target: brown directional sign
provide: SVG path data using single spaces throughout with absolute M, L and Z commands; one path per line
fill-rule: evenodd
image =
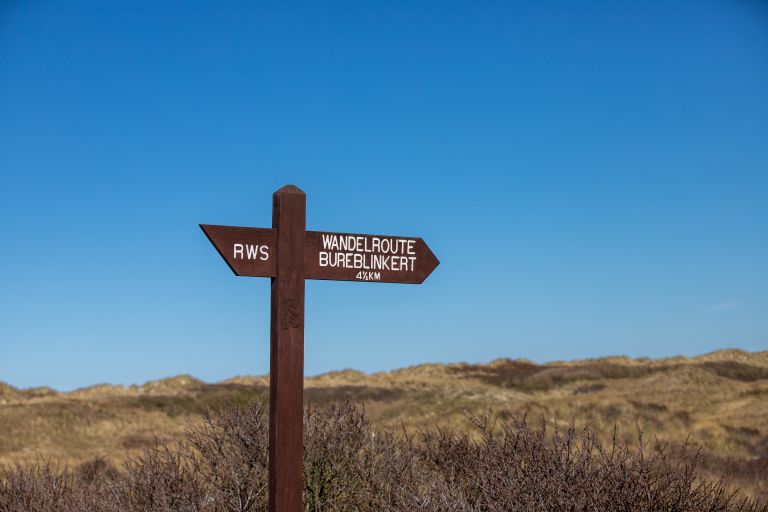
M 269 512 L 300 512 L 302 508 L 302 443 L 304 328 L 304 279 L 342 280 L 417 284 L 423 282 L 440 263 L 421 238 L 377 235 L 306 231 L 305 194 L 295 186 L 288 185 L 273 193 L 273 228 L 259 228 L 207 225 L 199 225 L 236 276 L 272 277 L 270 335 L 270 416 L 269 439 Z
M 439 261 L 421 238 L 380 235 L 307 231 L 305 245 L 305 279 L 338 280 L 417 284 L 422 283 L 438 265 Z M 276 248 L 276 232 L 272 229 L 208 225 L 200 225 L 202 229 L 235 274 L 239 276 L 272 277 L 276 276 L 275 252 Z
M 201 228 L 234 273 L 239 276 L 276 277 L 276 233 L 275 229 L 208 225 L 200 224 Z
M 363 234 L 319 232 L 307 232 L 305 259 L 306 277 L 310 279 L 339 280 L 419 284 L 438 266 L 439 261 L 421 238 Z

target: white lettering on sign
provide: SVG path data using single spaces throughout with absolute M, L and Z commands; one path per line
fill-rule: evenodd
M 265 261 L 269 259 L 269 247 L 264 245 L 235 243 L 233 246 L 233 259 L 241 259 L 254 260 L 258 259 L 262 261 Z
M 357 273 L 355 277 L 359 280 L 370 281 L 379 281 L 381 278 L 380 272 L 374 272 L 362 271 Z
M 355 277 L 360 280 L 380 280 L 380 270 L 404 272 L 414 271 L 416 259 L 415 240 L 392 237 L 385 237 L 350 235 L 322 234 L 322 249 L 319 253 L 319 267 L 344 268 L 360 270 Z

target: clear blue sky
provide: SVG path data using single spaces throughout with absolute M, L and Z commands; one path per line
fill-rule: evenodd
M 264 374 L 268 368 L 269 280 L 234 277 L 198 228 L 198 223 L 270 226 L 272 191 L 290 182 L 308 193 L 308 229 L 423 236 L 443 263 L 422 286 L 308 281 L 305 354 L 307 375 L 349 367 L 373 372 L 426 362 L 486 361 L 503 356 L 541 361 L 623 354 L 638 356 L 692 355 L 726 347 L 768 349 L 768 4 L 757 0 L 545 2 L 258 2 L 45 2 L 4 0 L 0 8 L 0 379 L 17 386 L 50 385 L 64 390 L 100 382 L 133 383 L 185 372 L 212 381 L 239 374 Z

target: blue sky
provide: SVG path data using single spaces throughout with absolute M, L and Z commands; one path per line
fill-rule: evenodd
M 622 354 L 653 357 L 701 353 L 729 346 L 763 351 L 768 345 L 768 7 L 761 1 L 447 2 L 221 3 L 205 2 L 9 2 L 0 3 L 0 311 L 0 380 L 19 386 L 50 385 L 64 390 L 100 382 L 133 383 L 185 372 L 212 381 L 239 374 L 264 374 L 268 368 L 269 281 L 234 277 L 198 228 L 198 223 L 270 226 L 272 191 L 291 182 L 307 192 L 308 229 L 425 237 L 442 264 L 422 286 L 307 281 L 305 356 L 307 375 L 349 367 L 373 372 L 426 362 L 485 361 L 504 356 L 542 361 Z

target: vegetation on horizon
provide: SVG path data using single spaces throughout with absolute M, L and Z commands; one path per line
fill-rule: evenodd
M 604 444 L 591 429 L 571 426 L 563 430 L 544 422 L 540 428 L 532 428 L 524 418 L 508 418 L 493 428 L 487 418 L 469 417 L 475 435 L 443 429 L 422 429 L 418 435 L 399 435 L 374 429 L 359 409 L 347 402 L 305 409 L 304 464 L 304 511 L 395 511 L 452 512 L 526 510 L 534 512 L 597 511 L 766 512 L 750 500 L 728 492 L 721 483 L 702 480 L 697 472 L 698 454 L 685 445 L 675 451 L 659 443 L 647 444 L 640 434 L 633 443 L 623 443 L 615 436 Z M 156 443 L 117 467 L 101 459 L 64 471 L 45 463 L 5 468 L 0 479 L 0 512 L 123 512 L 140 511 L 173 512 L 267 511 L 268 419 L 261 402 L 244 407 L 235 404 L 205 415 L 203 423 L 190 429 L 178 444 Z
M 697 470 L 710 481 L 723 479 L 730 491 L 741 489 L 744 494 L 765 502 L 768 491 L 768 352 L 723 351 L 698 357 L 657 360 L 618 357 L 540 365 L 520 360 L 500 360 L 487 364 L 425 365 L 371 375 L 349 370 L 307 378 L 305 397 L 309 404 L 324 406 L 344 398 L 363 405 L 376 431 L 412 436 L 425 426 L 475 434 L 463 412 L 482 417 L 490 411 L 509 411 L 509 417 L 545 418 L 551 426 L 566 430 L 573 418 L 603 439 L 610 439 L 616 426 L 619 443 L 633 442 L 638 426 L 653 440 L 672 445 L 681 442 L 690 434 L 692 442 L 702 446 Z M 72 467 L 86 463 L 119 465 L 124 456 L 136 457 L 157 443 L 171 445 L 185 438 L 187 427 L 200 427 L 206 411 L 228 401 L 243 404 L 268 398 L 268 380 L 263 377 L 240 377 L 209 385 L 186 375 L 129 387 L 102 385 L 62 394 L 46 388 L 19 390 L 0 384 L 0 464 L 29 466 L 41 458 Z

